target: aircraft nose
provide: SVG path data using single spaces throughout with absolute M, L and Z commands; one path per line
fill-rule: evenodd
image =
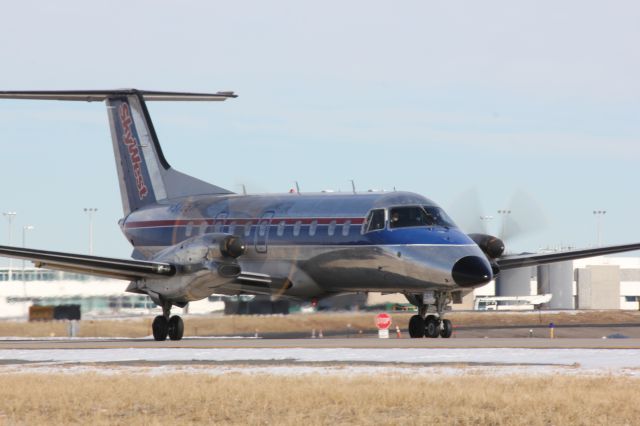
M 475 286 L 487 283 L 491 280 L 493 275 L 492 272 L 491 267 L 487 260 L 477 256 L 467 256 L 458 260 L 454 265 L 452 269 L 452 276 L 456 284 L 462 287 L 468 287 Z

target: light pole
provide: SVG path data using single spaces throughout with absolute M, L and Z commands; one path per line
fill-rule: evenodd
M 8 245 L 11 246 L 12 244 L 12 226 L 13 220 L 17 213 L 13 211 L 8 211 L 10 212 L 3 212 L 3 215 L 7 218 L 8 222 Z M 8 281 L 12 281 L 12 259 L 10 258 L 9 257 L 8 277 Z
M 89 218 L 89 254 L 92 255 L 93 253 L 93 215 L 99 210 L 96 208 L 84 208 L 84 212 L 88 214 Z
M 496 212 L 502 216 L 501 224 L 502 223 L 501 237 L 500 238 L 504 240 L 505 236 L 506 228 L 506 223 L 507 215 L 511 215 L 511 210 L 499 210 Z
M 22 247 L 25 248 L 26 246 L 26 232 L 34 229 L 34 225 L 24 225 L 22 229 Z M 22 268 L 23 280 L 24 278 L 25 262 L 26 261 L 22 260 Z
M 597 247 L 601 246 L 601 233 L 602 217 L 608 212 L 605 210 L 594 210 L 593 213 L 596 218 L 597 236 Z
M 26 316 L 27 298 L 26 278 L 25 273 L 25 260 L 22 260 L 22 277 L 23 295 L 23 299 L 24 299 L 22 303 L 23 307 L 23 314 L 25 314 Z M 22 229 L 22 247 L 25 248 L 26 246 L 26 232 L 34 229 L 34 225 L 25 225 Z
M 489 232 L 488 231 L 488 222 L 494 219 L 494 217 L 490 215 L 482 215 L 478 217 L 480 218 L 482 225 L 483 223 L 482 227 L 485 233 Z

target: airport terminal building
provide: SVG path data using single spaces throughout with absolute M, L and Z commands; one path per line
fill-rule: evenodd
M 536 308 L 561 310 L 612 309 L 639 310 L 640 306 L 640 257 L 610 256 L 601 256 L 573 261 L 522 268 L 505 271 L 495 280 L 464 298 L 461 304 L 454 305 L 454 309 L 472 309 L 478 306 L 478 300 L 493 301 L 498 302 L 489 305 L 496 309 L 518 309 L 517 303 L 513 303 L 514 297 L 526 301 L 522 296 L 551 295 L 550 299 L 539 306 L 527 306 L 528 309 Z M 500 300 L 505 300 L 504 304 L 500 306 Z M 522 301 L 520 305 L 529 305 Z
M 115 279 L 97 277 L 74 273 L 35 268 L 12 269 L 0 267 L 0 318 L 27 318 L 30 306 L 34 305 L 43 306 L 79 305 L 83 317 L 87 315 L 94 317 L 111 316 L 120 316 L 161 313 L 161 309 L 157 307 L 148 296 L 124 292 L 129 282 Z M 192 313 L 205 313 L 224 310 L 224 303 L 214 298 L 189 304 L 188 311 Z

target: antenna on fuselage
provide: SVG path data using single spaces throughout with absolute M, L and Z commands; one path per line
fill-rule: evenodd
M 298 182 L 299 181 L 295 181 L 296 191 L 299 195 L 300 193 L 300 188 Z
M 351 182 L 352 190 L 353 194 L 357 194 L 356 193 L 355 181 L 352 179 L 349 181 Z
M 243 195 L 247 195 L 247 192 L 245 184 L 241 184 L 242 188 Z

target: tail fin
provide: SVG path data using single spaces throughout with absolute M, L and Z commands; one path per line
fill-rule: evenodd
M 123 208 L 125 215 L 140 208 L 161 200 L 206 194 L 228 194 L 233 192 L 205 182 L 172 169 L 164 157 L 144 100 L 188 101 L 221 101 L 231 97 L 237 97 L 231 92 L 220 92 L 212 94 L 139 91 L 135 89 L 106 91 L 38 91 L 0 92 L 0 98 L 87 101 L 106 101 L 111 129 L 113 145 L 122 198 Z
M 171 169 L 163 154 L 142 95 L 135 94 L 121 97 L 110 97 L 106 99 L 112 135 L 113 145 L 121 192 L 123 207 L 125 214 L 161 200 L 201 194 L 227 194 L 232 192 Z

